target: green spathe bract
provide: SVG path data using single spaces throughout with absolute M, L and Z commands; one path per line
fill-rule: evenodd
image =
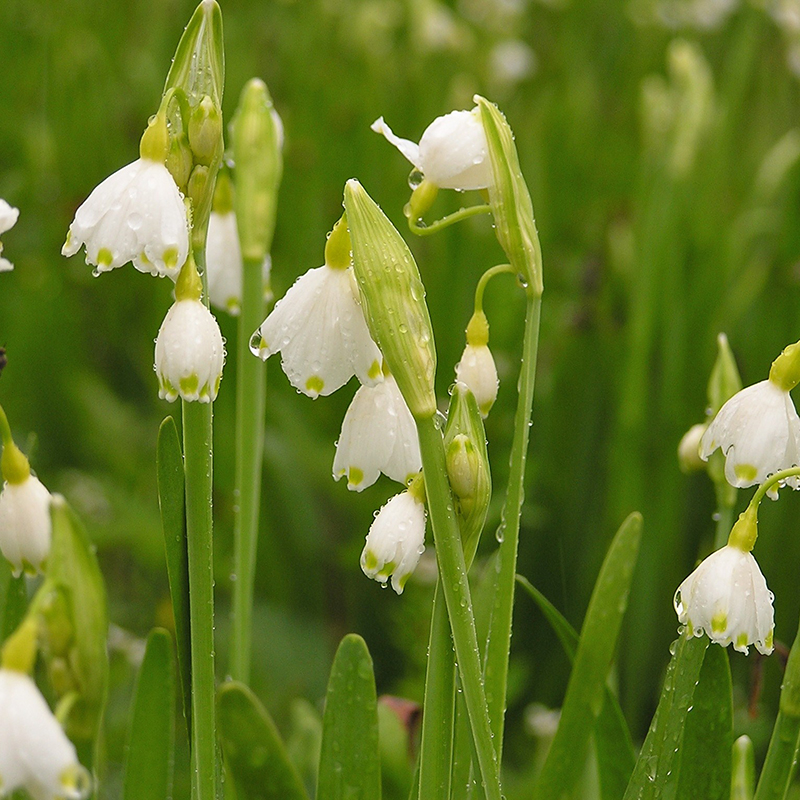
M 418 419 L 431 417 L 436 411 L 434 384 L 436 356 L 430 319 L 424 298 L 425 292 L 417 266 L 405 242 L 389 220 L 356 180 L 352 179 L 345 185 L 344 202 L 352 242 L 353 264 L 365 316 L 371 334 L 376 341 L 413 415 Z
M 262 262 L 269 252 L 275 221 L 277 197 L 283 167 L 280 142 L 280 133 L 268 88 L 261 79 L 254 78 L 247 83 L 242 92 L 238 108 L 230 127 L 236 162 L 236 193 L 234 201 L 243 260 Z

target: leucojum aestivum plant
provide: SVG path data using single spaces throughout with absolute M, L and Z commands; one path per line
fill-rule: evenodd
M 579 634 L 543 594 L 516 572 L 537 361 L 544 268 L 530 192 L 521 171 L 514 134 L 497 106 L 476 94 L 473 108 L 448 112 L 428 125 L 418 143 L 397 137 L 381 117 L 372 125 L 412 164 L 412 192 L 404 211 L 411 234 L 428 237 L 475 216 L 489 215 L 499 248 L 497 262 L 481 265 L 461 358 L 454 368 L 440 366 L 421 273 L 407 242 L 357 178 L 344 183 L 341 216 L 332 218 L 321 265 L 302 274 L 271 310 L 270 260 L 282 173 L 283 127 L 264 82 L 254 78 L 244 86 L 225 141 L 222 17 L 216 0 L 202 0 L 181 37 L 161 98 L 140 139 L 139 157 L 104 180 L 76 210 L 61 253 L 70 258 L 82 249 L 96 276 L 127 265 L 174 283 L 174 297 L 155 339 L 153 387 L 167 403 L 180 399 L 180 428 L 167 416 L 157 434 L 158 490 L 172 608 L 172 630 L 152 629 L 144 649 L 130 713 L 124 775 L 111 790 L 103 725 L 109 682 L 109 626 L 104 583 L 90 536 L 63 496 L 49 493 L 14 440 L 11 424 L 0 406 L 2 488 L 0 505 L 0 796 L 77 800 L 89 797 L 296 800 L 375 800 L 382 796 L 429 800 L 540 798 L 787 798 L 800 745 L 800 644 L 791 648 L 769 748 L 756 783 L 753 748 L 746 736 L 733 741 L 731 674 L 726 647 L 768 655 L 775 649 L 773 597 L 753 555 L 761 500 L 800 486 L 800 421 L 789 392 L 800 382 L 800 343 L 789 346 L 774 360 L 767 379 L 744 389 L 725 336 L 709 383 L 707 419 L 690 430 L 679 447 L 685 469 L 707 469 L 718 499 L 716 547 L 678 587 L 673 600 L 679 628 L 656 711 L 645 739 L 635 747 L 615 694 L 614 661 L 644 527 L 635 511 L 622 522 L 603 561 Z M 302 736 L 288 742 L 250 686 L 257 628 L 253 616 L 258 536 L 276 536 L 260 524 L 267 398 L 265 361 L 276 353 L 292 386 L 312 399 L 328 396 L 357 378 L 359 385 L 343 418 L 332 466 L 333 478 L 362 493 L 385 476 L 400 488 L 376 513 L 361 551 L 360 570 L 403 601 L 427 546 L 434 545 L 436 569 L 418 738 L 388 722 L 376 699 L 377 676 L 364 638 L 350 633 L 342 639 L 333 662 L 321 715 L 312 707 Z M 573 666 L 552 742 L 522 788 L 510 781 L 503 754 L 513 613 L 517 585 L 531 597 L 553 627 Z M 224 681 L 215 663 L 213 403 L 225 390 L 235 392 L 233 582 Z M 522 298 L 521 359 L 500 387 L 483 299 L 490 290 Z M 505 487 L 493 487 L 485 425 L 500 390 L 517 393 Z M 227 348 L 211 308 L 237 317 L 235 388 L 221 384 Z M 431 222 L 440 191 L 469 192 L 476 201 Z M 0 200 L 0 234 L 15 226 L 19 211 Z M 734 523 L 737 490 L 756 487 L 748 506 Z M 494 497 L 500 510 L 496 535 L 482 538 Z M 176 733 L 176 716 L 182 716 L 189 758 Z M 481 546 L 486 570 L 472 569 Z M 172 778 L 188 775 L 184 796 Z M 12 262 L 0 257 L 0 272 L 14 272 Z

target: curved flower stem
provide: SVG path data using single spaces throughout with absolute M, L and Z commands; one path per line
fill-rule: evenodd
M 491 213 L 491 207 L 487 204 L 482 204 L 461 209 L 434 222 L 429 224 L 424 223 L 421 219 L 414 219 L 408 216 L 408 222 L 410 230 L 415 234 L 419 236 L 425 236 L 430 235 L 462 220 L 474 216 L 485 213 Z
M 244 263 L 242 305 L 238 323 L 236 409 L 236 442 L 234 528 L 234 575 L 232 614 L 232 642 L 230 670 L 233 679 L 249 683 L 252 642 L 252 613 L 259 519 L 263 447 L 263 433 L 266 391 L 266 372 L 264 363 L 249 351 L 249 339 L 265 316 L 262 263 L 247 258 Z
M 182 401 L 186 490 L 186 514 L 190 607 L 192 699 L 192 755 L 193 797 L 197 800 L 214 800 L 216 787 L 214 627 L 212 516 L 212 407 L 210 403 L 188 402 Z
M 478 763 L 487 800 L 502 800 L 498 762 L 492 742 L 492 735 L 488 709 L 481 673 L 479 652 L 470 591 L 460 533 L 446 471 L 444 447 L 441 432 L 434 417 L 416 419 L 420 445 L 428 506 L 433 530 L 441 583 L 450 621 L 456 660 L 460 675 Z
M 749 508 L 757 509 L 767 492 L 775 485 L 791 477 L 800 476 L 800 467 L 792 467 L 777 472 L 770 476 L 758 487 L 749 504 Z
M 784 676 L 779 705 L 779 711 L 772 734 L 766 758 L 758 783 L 754 800 L 781 800 L 785 797 L 792 779 L 800 741 L 800 629 L 790 652 Z
M 477 313 L 483 311 L 483 296 L 487 285 L 490 280 L 497 275 L 501 274 L 514 273 L 514 268 L 509 264 L 500 264 L 485 271 L 479 280 L 475 292 L 474 311 Z
M 541 296 L 529 291 L 527 305 L 517 408 L 516 412 L 507 491 L 497 536 L 499 542 L 497 587 L 494 598 L 484 667 L 485 685 L 495 749 L 499 760 L 502 752 L 507 683 L 521 510 L 524 498 L 524 478 L 534 391 L 541 309 Z

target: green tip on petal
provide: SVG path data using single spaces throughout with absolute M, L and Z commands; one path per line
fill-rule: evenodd
M 348 471 L 348 487 L 356 487 L 361 484 L 364 478 L 364 474 L 361 469 L 357 467 L 351 466 Z
M 197 394 L 198 390 L 199 382 L 198 376 L 194 374 L 180 379 L 179 384 L 182 394 L 187 395 L 192 395 Z
M 746 632 L 741 632 L 736 638 L 735 647 L 740 649 L 748 647 L 748 636 Z
M 371 572 L 375 571 L 377 569 L 378 561 L 374 553 L 370 550 L 366 550 L 364 556 L 364 566 L 366 571 Z
M 323 391 L 324 385 L 324 381 L 317 375 L 309 377 L 305 385 L 307 391 L 316 397 L 318 395 Z
M 765 648 L 772 650 L 774 643 L 774 629 L 769 631 L 769 634 L 765 637 L 764 644 Z
M 386 563 L 382 569 L 377 573 L 377 579 L 383 579 L 384 581 L 390 577 L 394 571 L 397 566 L 395 562 L 391 561 Z
M 712 617 L 711 626 L 712 632 L 716 634 L 721 634 L 727 629 L 727 614 L 720 612 Z
M 368 372 L 368 377 L 372 380 L 376 380 L 381 374 L 381 367 L 378 361 L 376 359 L 372 364 Z
M 113 260 L 113 255 L 109 249 L 105 248 L 101 248 L 98 252 L 97 259 L 98 265 L 104 266 L 106 267 L 110 266 Z
M 757 474 L 757 470 L 755 466 L 747 464 L 739 464 L 735 466 L 735 473 L 738 479 L 749 481 L 755 481 Z

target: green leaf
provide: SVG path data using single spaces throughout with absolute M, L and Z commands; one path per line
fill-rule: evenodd
M 339 645 L 330 674 L 323 720 L 323 736 L 318 779 L 317 800 L 379 800 L 381 796 L 381 784 L 376 695 L 372 660 L 364 640 L 355 634 L 347 634 Z
M 753 800 L 755 789 L 755 769 L 753 743 L 748 736 L 742 735 L 734 742 L 732 750 L 732 774 L 730 800 Z
M 27 596 L 25 575 L 13 578 L 11 564 L 0 556 L 0 642 L 4 641 L 18 626 L 24 617 L 27 606 Z
M 676 797 L 680 800 L 690 800 L 700 797 L 704 800 L 729 800 L 731 788 L 733 732 L 732 725 L 732 689 L 730 667 L 727 651 L 721 647 L 711 647 L 706 653 L 691 707 L 687 714 L 681 748 L 679 777 Z
M 623 800 L 654 800 L 664 798 L 666 788 L 671 785 L 671 792 L 675 787 L 675 777 L 676 757 L 683 734 L 688 709 L 692 705 L 696 686 L 709 642 L 706 637 L 687 637 L 682 634 L 675 645 L 674 654 L 668 667 L 660 700 L 646 738 L 638 758 Z
M 222 685 L 217 693 L 218 732 L 229 773 L 235 784 L 238 800 L 309 800 L 300 778 L 287 753 L 286 748 L 270 715 L 250 689 L 243 684 L 232 681 Z
M 589 605 L 575 656 L 575 660 L 562 709 L 560 723 L 537 783 L 536 796 L 555 800 L 570 797 L 577 781 L 588 749 L 589 737 L 603 706 L 606 682 L 627 602 L 641 537 L 642 517 L 634 512 L 624 522 L 615 536 L 599 574 Z
M 594 735 L 598 766 L 601 795 L 604 800 L 617 800 L 624 792 L 631 775 L 636 758 L 629 730 L 617 698 L 607 685 L 603 705 L 595 724 Z M 547 598 L 524 577 L 518 575 L 517 580 L 537 604 L 555 631 L 568 657 L 573 661 L 580 637 L 566 619 Z
M 153 629 L 149 635 L 143 661 L 137 679 L 125 771 L 124 800 L 166 800 L 172 796 L 172 782 L 174 758 L 175 720 L 175 668 L 171 636 L 165 629 Z
M 179 672 L 181 682 L 184 714 L 189 731 L 191 727 L 191 674 L 188 559 L 186 531 L 183 455 L 176 426 L 173 417 L 169 416 L 164 419 L 159 430 L 157 446 L 157 467 L 159 502 L 164 536 L 167 568 L 173 611 Z

